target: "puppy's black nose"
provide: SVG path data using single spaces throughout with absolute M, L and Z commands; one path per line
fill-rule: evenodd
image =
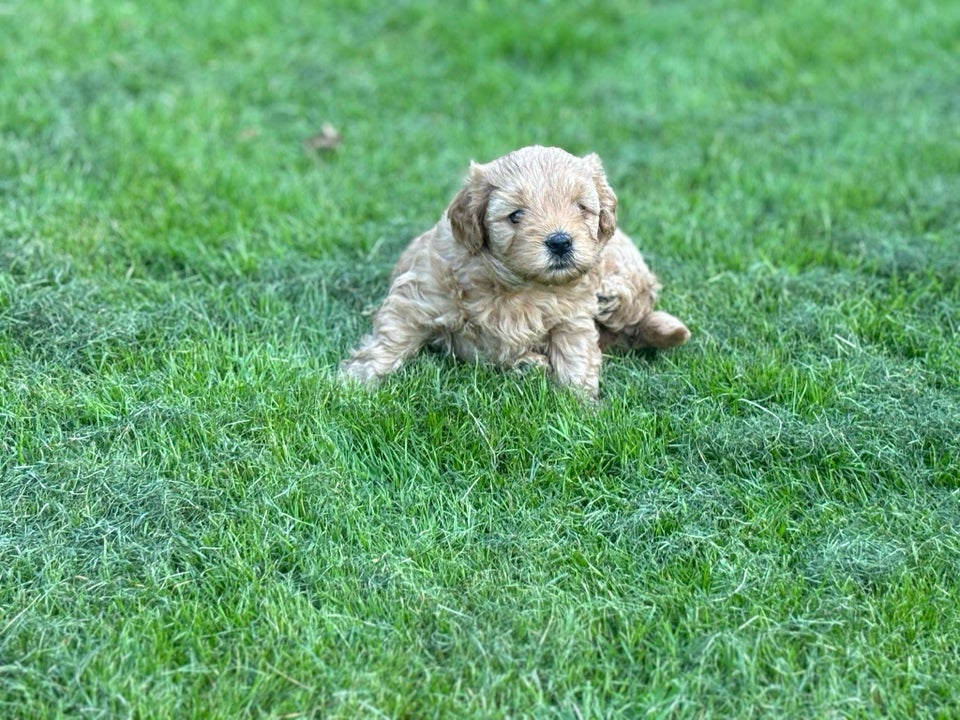
M 559 231 L 551 234 L 545 239 L 545 244 L 551 253 L 559 257 L 562 257 L 570 252 L 572 245 L 572 240 L 570 235 L 565 232 Z

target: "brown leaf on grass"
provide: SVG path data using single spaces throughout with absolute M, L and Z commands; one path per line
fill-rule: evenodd
M 342 141 L 342 137 L 333 125 L 326 121 L 322 126 L 320 132 L 312 137 L 306 138 L 303 142 L 305 150 L 310 154 L 320 151 L 331 151 L 338 147 Z

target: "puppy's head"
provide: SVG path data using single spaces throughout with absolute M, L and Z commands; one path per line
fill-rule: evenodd
M 448 216 L 455 237 L 473 253 L 488 252 L 495 261 L 494 267 L 526 281 L 547 284 L 562 284 L 576 279 L 594 267 L 604 245 L 616 229 L 616 197 L 606 180 L 599 158 L 593 154 L 580 159 L 560 149 L 535 146 L 521 149 L 484 165 L 472 164 L 467 182 L 448 208 Z

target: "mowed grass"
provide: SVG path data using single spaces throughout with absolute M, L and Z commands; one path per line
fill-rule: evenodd
M 586 2 L 66 3 L 14 0 L 0 4 L 0 715 L 7 717 L 956 717 L 960 709 L 960 7 L 957 2 Z M 473 158 L 482 161 L 532 142 L 601 153 L 620 200 L 620 220 L 664 280 L 663 307 L 688 321 L 694 339 L 671 354 L 617 354 L 606 359 L 600 406 L 585 408 L 539 373 L 515 374 L 424 355 L 372 394 L 337 385 L 336 365 L 364 331 L 404 242 L 436 221 Z M 326 121 L 340 129 L 344 143 L 332 153 L 303 149 Z

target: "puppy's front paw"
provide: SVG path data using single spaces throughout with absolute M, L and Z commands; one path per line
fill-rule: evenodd
M 595 383 L 587 383 L 589 384 L 574 386 L 569 386 L 576 396 L 588 407 L 595 407 L 599 405 L 599 385 Z
M 522 356 L 514 363 L 513 367 L 519 370 L 527 370 L 531 368 L 540 368 L 548 372 L 551 368 L 549 358 L 544 354 L 531 351 L 526 353 Z
M 367 387 L 374 387 L 380 379 L 376 372 L 372 363 L 356 359 L 349 359 L 340 364 L 338 376 L 341 382 L 360 384 Z

